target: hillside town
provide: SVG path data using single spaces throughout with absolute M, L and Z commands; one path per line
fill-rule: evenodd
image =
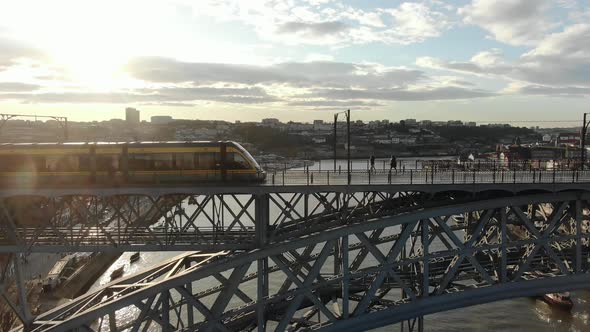
M 330 122 L 315 119 L 312 123 L 292 122 L 283 122 L 275 118 L 266 118 L 259 122 L 233 122 L 210 120 L 191 120 L 175 119 L 170 116 L 153 116 L 148 120 L 141 120 L 139 110 L 128 107 L 125 111 L 125 119 L 113 119 L 106 121 L 78 122 L 70 121 L 66 123 L 52 119 L 45 121 L 22 119 L 5 120 L 0 130 L 0 141 L 5 142 L 41 142 L 150 141 L 184 141 L 231 140 L 240 142 L 262 162 L 285 158 L 294 159 L 316 160 L 333 158 L 335 148 L 337 157 L 346 155 L 348 146 L 348 130 L 346 121 Z M 408 157 L 465 156 L 471 154 L 478 156 L 492 156 L 512 149 L 512 159 L 572 159 L 579 158 L 580 135 L 579 128 L 562 128 L 516 127 L 509 124 L 480 124 L 458 120 L 440 121 L 409 119 L 394 121 L 386 119 L 366 122 L 361 120 L 350 121 L 350 152 L 352 158 L 366 158 L 372 155 L 379 157 L 397 156 Z

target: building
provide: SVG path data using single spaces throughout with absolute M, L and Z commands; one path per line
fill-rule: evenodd
M 126 111 L 125 122 L 126 120 L 127 125 L 134 126 L 138 126 L 140 122 L 140 111 L 134 108 L 127 107 L 125 111 Z
M 477 126 L 476 122 L 467 122 L 466 121 L 465 126 L 470 127 L 475 127 Z
M 262 119 L 261 124 L 265 126 L 270 126 L 272 127 L 277 126 L 281 123 L 280 122 L 278 119 L 274 118 L 264 118 L 266 119 Z
M 173 120 L 174 119 L 170 116 L 152 116 L 151 119 L 151 123 L 154 124 L 167 124 L 172 122 Z
M 417 124 L 417 120 L 415 119 L 405 119 L 404 121 L 406 125 L 415 125 Z
M 552 140 L 552 135 L 548 134 L 544 134 L 542 137 L 542 141 L 545 143 L 550 143 Z
M 560 133 L 558 137 L 557 138 L 557 143 L 560 145 L 564 145 L 579 146 L 580 144 L 581 137 L 580 133 L 573 133 L 569 132 L 571 133 Z

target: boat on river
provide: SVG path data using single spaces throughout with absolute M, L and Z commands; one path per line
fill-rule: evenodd
M 550 305 L 556 307 L 569 311 L 573 308 L 573 302 L 571 299 L 569 292 L 564 292 L 562 293 L 548 293 L 541 296 L 544 301 Z
M 110 276 L 111 281 L 112 281 L 122 276 L 124 271 L 124 266 L 121 266 L 113 271 Z
M 135 253 L 130 256 L 130 263 L 133 263 L 139 260 L 140 258 L 140 253 L 138 252 Z

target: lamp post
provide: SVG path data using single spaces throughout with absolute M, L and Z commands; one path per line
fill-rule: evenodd
M 334 114 L 334 140 L 333 144 L 334 152 L 334 172 L 336 172 L 337 148 L 337 123 L 338 115 L 344 113 L 346 117 L 347 125 L 347 170 L 348 184 L 350 184 L 351 177 L 350 174 L 351 168 L 350 149 L 351 139 L 350 141 L 351 136 L 350 131 L 350 108 L 346 111 L 340 112 Z
M 334 168 L 333 171 L 336 172 L 337 156 L 337 123 L 338 113 L 337 113 L 335 114 L 334 115 L 334 126 L 333 131 L 334 129 L 333 142 L 333 154 L 334 158 L 333 165 Z
M 586 157 L 586 147 L 585 149 L 586 141 L 586 136 L 588 128 L 588 127 L 590 123 L 588 120 L 587 122 L 587 115 L 590 113 L 584 113 L 583 116 L 583 125 L 581 131 L 581 167 L 582 171 L 585 167 Z

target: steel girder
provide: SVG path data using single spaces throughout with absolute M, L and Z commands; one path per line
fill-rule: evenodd
M 209 251 L 230 250 L 249 250 L 260 246 L 259 237 L 264 236 L 266 244 L 300 236 L 312 232 L 357 220 L 409 211 L 433 204 L 446 204 L 450 201 L 459 199 L 458 194 L 441 193 L 436 195 L 417 192 L 365 192 L 353 193 L 317 192 L 313 193 L 278 193 L 258 195 L 246 194 L 215 194 L 211 195 L 173 194 L 156 197 L 136 195 L 98 196 L 62 196 L 54 197 L 32 196 L 17 196 L 0 199 L 0 237 L 0 252 L 71 252 L 76 251 L 103 252 L 205 250 Z M 258 221 L 265 212 L 269 219 L 262 222 Z M 474 195 L 468 199 L 477 199 Z
M 188 266 L 184 270 L 176 269 L 165 278 L 142 283 L 144 277 L 132 277 L 119 288 L 115 285 L 107 286 L 111 295 L 97 302 L 104 289 L 37 317 L 33 326 L 35 331 L 65 330 L 83 327 L 87 330 L 100 330 L 100 326 L 116 330 L 129 328 L 133 331 L 151 326 L 161 330 L 273 330 L 342 329 L 361 330 L 401 322 L 416 316 L 502 299 L 590 286 L 589 261 L 590 218 L 587 213 L 589 195 L 582 192 L 518 196 L 418 209 L 387 216 L 383 215 L 349 220 L 317 231 L 311 230 L 306 235 L 273 242 L 258 237 L 260 248 L 240 253 L 216 255 L 203 264 L 169 263 L 168 267 Z M 270 198 L 256 198 L 257 204 L 270 204 Z

